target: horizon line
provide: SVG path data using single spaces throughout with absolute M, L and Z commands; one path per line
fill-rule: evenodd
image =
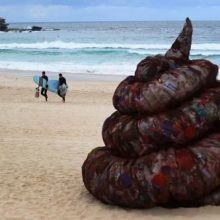
M 87 20 L 83 21 L 7 21 L 7 20 L 5 21 L 9 24 L 16 23 L 80 23 L 87 22 L 85 23 L 100 22 L 172 22 L 183 21 L 186 19 L 179 19 L 177 20 L 97 20 L 91 21 Z M 198 21 L 202 22 L 207 21 L 213 22 L 220 21 L 220 19 L 218 20 L 205 20 L 189 19 L 192 20 L 194 23 L 194 21 Z

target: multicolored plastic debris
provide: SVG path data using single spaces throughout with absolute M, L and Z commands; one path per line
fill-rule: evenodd
M 156 206 L 173 207 L 185 206 L 190 207 L 205 205 L 220 205 L 220 88 L 220 84 L 216 79 L 219 67 L 206 60 L 189 60 L 192 37 L 192 22 L 187 18 L 183 30 L 165 56 L 159 55 L 146 58 L 138 64 L 135 76 L 130 76 L 120 83 L 113 97 L 113 103 L 117 111 L 107 118 L 103 126 L 103 139 L 106 146 L 94 149 L 88 156 L 82 167 L 83 180 L 88 191 L 98 199 L 105 203 L 134 208 L 148 208 Z

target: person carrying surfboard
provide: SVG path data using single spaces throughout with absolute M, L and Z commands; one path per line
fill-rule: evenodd
M 58 94 L 63 100 L 63 102 L 65 102 L 65 98 L 67 90 L 67 85 L 66 80 L 60 72 L 59 74 L 59 81 L 58 90 Z
M 46 75 L 45 71 L 43 71 L 42 74 L 41 78 L 46 80 L 46 84 L 45 89 L 42 85 L 41 90 L 41 94 L 43 97 L 44 95 L 46 102 L 48 98 L 47 94 L 48 86 L 48 77 Z M 39 85 L 40 87 L 40 84 Z

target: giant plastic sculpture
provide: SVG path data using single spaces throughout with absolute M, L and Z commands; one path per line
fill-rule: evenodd
M 220 83 L 215 79 L 219 68 L 208 60 L 189 60 L 192 36 L 192 25 L 188 17 L 182 31 L 170 49 L 166 52 L 165 56 L 159 55 L 145 58 L 138 65 L 134 76 L 129 76 L 119 84 L 113 97 L 113 103 L 117 111 L 107 118 L 103 126 L 103 139 L 106 146 L 94 149 L 88 156 L 82 167 L 83 181 L 89 192 L 105 203 L 136 208 L 147 208 L 155 206 L 175 207 L 182 206 L 199 206 L 209 204 L 220 205 L 220 128 L 218 128 L 218 122 L 220 118 Z

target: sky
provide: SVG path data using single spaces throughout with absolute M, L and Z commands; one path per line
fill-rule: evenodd
M 53 22 L 66 21 L 134 21 L 157 20 L 183 20 L 187 17 L 189 17 L 193 20 L 220 20 L 220 0 L 0 0 L 0 16 L 6 18 L 7 22 L 45 22 L 49 21 Z

